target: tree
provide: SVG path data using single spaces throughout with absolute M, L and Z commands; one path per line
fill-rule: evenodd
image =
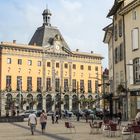
M 117 92 L 118 94 L 126 92 L 126 90 L 122 84 L 119 84 L 117 88 Z

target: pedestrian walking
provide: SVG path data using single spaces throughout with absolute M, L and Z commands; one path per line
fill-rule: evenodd
M 80 115 L 79 110 L 76 115 L 77 119 L 78 122 L 80 119 Z
M 55 112 L 55 116 L 56 120 L 55 123 L 58 123 L 59 116 L 59 112 L 57 111 Z
M 17 109 L 17 116 L 19 116 L 19 109 Z
M 40 116 L 40 122 L 42 131 L 42 135 L 43 134 L 46 128 L 47 120 L 47 115 L 46 115 L 44 110 L 42 110 L 42 112 Z
M 31 130 L 31 134 L 34 135 L 35 128 L 37 124 L 37 118 L 35 114 L 33 113 L 31 113 L 28 118 L 28 126 L 30 126 Z
M 118 120 L 118 124 L 121 125 L 122 118 L 122 114 L 120 110 L 119 111 L 117 114 Z
M 88 122 L 89 114 L 89 112 L 87 111 L 85 112 L 86 124 Z
M 51 116 L 52 121 L 52 125 L 53 123 L 54 125 L 55 117 L 53 112 Z

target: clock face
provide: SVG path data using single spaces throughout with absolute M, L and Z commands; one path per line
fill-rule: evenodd
M 56 44 L 55 46 L 56 50 L 59 50 L 60 48 L 60 46 Z

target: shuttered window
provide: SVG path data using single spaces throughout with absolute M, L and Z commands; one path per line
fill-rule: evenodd
M 139 48 L 139 29 L 138 28 L 134 28 L 132 31 L 132 50 L 135 50 Z

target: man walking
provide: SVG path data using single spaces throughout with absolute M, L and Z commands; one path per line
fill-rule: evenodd
M 35 128 L 37 124 L 37 118 L 35 114 L 33 113 L 31 113 L 28 118 L 28 125 L 30 126 L 32 135 L 34 135 Z

